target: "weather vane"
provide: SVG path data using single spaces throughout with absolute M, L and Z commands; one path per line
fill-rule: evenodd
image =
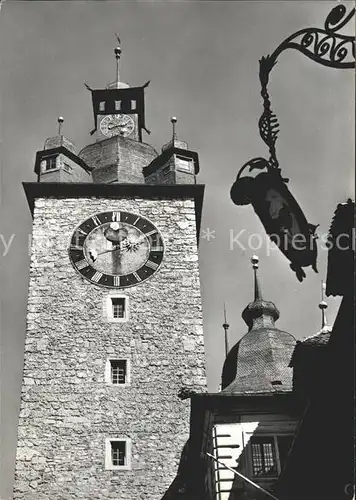
M 231 189 L 231 197 L 233 202 L 238 205 L 243 205 L 251 203 L 264 226 L 270 238 L 286 256 L 291 261 L 290 268 L 295 271 L 300 282 L 306 276 L 302 267 L 311 266 L 317 272 L 316 262 L 317 258 L 316 233 L 316 225 L 308 223 L 299 205 L 286 186 L 288 179 L 282 177 L 276 152 L 276 143 L 279 131 L 279 125 L 277 117 L 272 111 L 270 97 L 267 88 L 271 71 L 277 62 L 278 57 L 284 50 L 292 48 L 297 50 L 319 64 L 338 69 L 355 68 L 355 40 L 353 36 L 341 34 L 339 31 L 347 25 L 355 14 L 355 7 L 348 14 L 346 7 L 341 4 L 333 8 L 325 20 L 324 29 L 314 28 L 305 28 L 291 35 L 281 43 L 271 55 L 263 56 L 260 61 L 259 76 L 264 109 L 259 121 L 259 130 L 261 138 L 269 148 L 269 160 L 261 157 L 254 158 L 245 163 L 239 171 L 236 180 Z M 248 176 L 240 177 L 248 166 L 250 171 L 255 170 L 265 170 L 254 178 Z

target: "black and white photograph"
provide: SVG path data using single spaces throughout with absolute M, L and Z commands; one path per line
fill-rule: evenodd
M 347 0 L 1 0 L 0 11 L 0 500 L 355 500 L 355 343 L 355 2 Z

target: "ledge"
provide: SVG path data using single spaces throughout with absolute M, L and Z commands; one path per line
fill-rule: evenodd
M 53 183 L 25 182 L 23 185 L 32 216 L 34 208 L 34 200 L 37 198 L 84 198 L 92 197 L 99 198 L 110 198 L 114 199 L 138 197 L 142 198 L 175 199 L 179 198 L 194 199 L 195 207 L 197 234 L 198 242 L 200 229 L 202 209 L 204 190 L 205 186 L 201 184 L 176 184 L 172 185 L 162 184 L 135 184 L 131 183 L 121 184 L 104 184 L 82 183 Z

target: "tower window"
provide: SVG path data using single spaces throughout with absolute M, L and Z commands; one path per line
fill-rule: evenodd
M 276 453 L 274 437 L 272 436 L 265 436 L 261 437 L 253 436 L 251 439 L 252 461 L 253 475 L 255 477 L 274 477 L 278 475 Z
M 126 438 L 113 438 L 115 439 L 107 438 L 105 444 L 105 468 L 110 470 L 117 469 L 125 469 L 127 470 L 131 468 L 131 443 L 130 439 Z
M 104 317 L 110 322 L 124 322 L 128 321 L 129 317 L 129 307 L 128 297 L 121 295 L 113 295 L 111 294 L 104 298 Z
M 113 297 L 112 299 L 111 297 L 112 311 L 112 317 L 115 319 L 124 318 L 125 316 L 125 298 L 121 297 Z
M 128 359 L 108 359 L 106 363 L 105 370 L 105 382 L 109 385 L 121 386 L 125 386 L 129 385 L 130 380 L 130 376 L 129 367 L 130 367 Z
M 99 111 L 105 111 L 105 103 L 106 105 L 105 101 L 101 101 L 99 104 Z
M 52 170 L 56 169 L 57 167 L 57 157 L 50 157 L 45 160 L 45 170 L 46 172 Z
M 121 109 L 121 101 L 115 101 L 115 110 L 120 111 Z
M 114 384 L 124 384 L 126 383 L 127 375 L 127 361 L 125 360 L 110 360 L 111 372 L 111 383 Z
M 136 110 L 136 100 L 131 100 L 131 110 Z

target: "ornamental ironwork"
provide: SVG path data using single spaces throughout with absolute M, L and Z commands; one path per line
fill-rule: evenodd
M 321 65 L 338 69 L 355 68 L 355 37 L 340 33 L 341 29 L 347 25 L 355 14 L 355 7 L 348 14 L 346 7 L 340 4 L 331 10 L 324 23 L 324 29 L 314 28 L 305 28 L 291 35 L 282 42 L 271 55 L 263 56 L 259 62 L 259 77 L 261 85 L 261 94 L 263 102 L 263 112 L 258 123 L 260 135 L 269 150 L 269 159 L 258 157 L 250 160 L 242 166 L 231 189 L 231 199 L 237 206 L 251 203 L 270 237 L 291 262 L 291 266 L 300 282 L 306 276 L 302 267 L 311 266 L 317 272 L 316 261 L 317 257 L 316 234 L 316 225 L 308 223 L 299 205 L 286 186 L 289 179 L 282 177 L 276 151 L 276 143 L 279 131 L 279 123 L 276 115 L 272 110 L 268 87 L 270 74 L 277 61 L 279 55 L 286 49 L 295 49 Z M 247 167 L 251 170 L 266 170 L 254 178 L 247 176 L 241 177 Z

